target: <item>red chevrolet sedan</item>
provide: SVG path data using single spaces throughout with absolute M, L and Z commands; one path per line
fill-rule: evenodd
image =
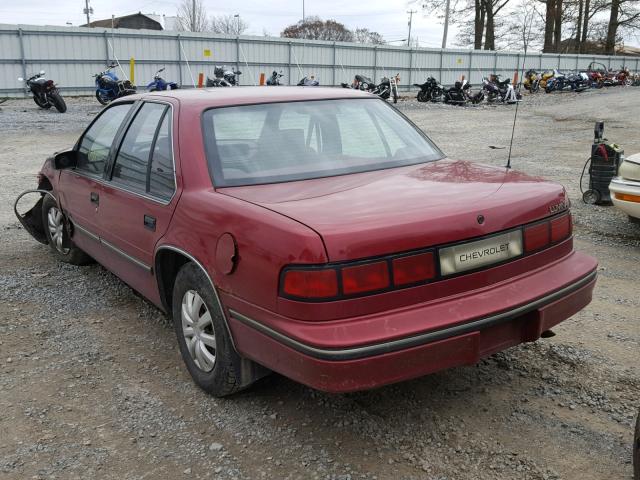
M 561 185 L 505 169 L 448 159 L 424 133 L 389 104 L 367 93 L 346 89 L 284 87 L 272 89 L 244 88 L 164 92 L 126 97 L 105 108 L 88 127 L 71 151 L 59 153 L 44 163 L 37 191 L 41 196 L 36 206 L 20 219 L 28 230 L 64 261 L 78 265 L 94 259 L 173 317 L 181 353 L 194 382 L 213 395 L 229 395 L 272 370 L 324 392 L 343 392 L 367 389 L 478 361 L 487 356 L 523 342 L 531 342 L 590 303 L 596 279 L 596 260 L 574 250 L 568 196 Z

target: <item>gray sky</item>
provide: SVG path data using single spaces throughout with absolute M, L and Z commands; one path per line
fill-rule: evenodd
M 343 23 L 349 28 L 364 27 L 380 32 L 388 41 L 406 39 L 408 27 L 407 0 L 370 0 L 350 2 L 343 0 L 305 0 L 305 12 L 306 16 L 317 15 L 324 19 L 332 18 Z M 297 22 L 302 16 L 302 0 L 247 0 L 231 2 L 225 2 L 218 0 L 202 0 L 209 15 L 239 13 L 243 19 L 249 23 L 248 34 L 262 35 L 264 30 L 276 37 L 287 25 Z M 67 21 L 77 26 L 86 22 L 82 12 L 84 7 L 84 0 L 57 0 L 53 3 L 49 0 L 0 0 L 0 23 L 18 23 L 42 25 L 65 25 Z M 93 19 L 103 19 L 137 12 L 175 15 L 179 0 L 91 0 L 90 4 L 94 10 Z M 442 25 L 436 20 L 427 18 L 419 11 L 413 18 L 412 38 L 417 36 L 422 46 L 429 47 L 441 47 Z M 449 46 L 453 41 L 456 33 L 449 28 Z M 413 10 L 420 10 L 414 6 Z
M 317 15 L 324 19 L 334 19 L 343 23 L 349 28 L 364 27 L 381 33 L 387 41 L 407 39 L 409 0 L 305 0 L 305 12 L 306 16 Z M 262 35 L 264 31 L 275 37 L 287 26 L 296 22 L 302 18 L 302 0 L 246 0 L 226 2 L 219 0 L 202 0 L 209 15 L 238 14 L 250 24 L 247 34 Z M 85 0 L 0 0 L 0 23 L 17 23 L 41 25 L 64 25 L 69 22 L 76 26 L 86 22 L 83 12 Z M 92 19 L 104 19 L 138 12 L 175 15 L 180 0 L 89 0 L 94 12 Z M 412 38 L 418 38 L 422 47 L 440 47 L 443 27 L 439 21 L 418 11 L 413 17 Z M 452 26 L 449 30 L 448 47 L 455 46 L 456 27 Z M 640 45 L 640 35 L 631 35 L 625 39 L 627 45 Z M 416 5 L 420 1 L 414 1 L 411 9 L 420 10 Z

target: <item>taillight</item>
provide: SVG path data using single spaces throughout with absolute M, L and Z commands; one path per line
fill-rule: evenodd
M 525 227 L 524 234 L 525 252 L 533 252 L 539 250 L 548 246 L 550 242 L 550 231 L 549 222 L 545 220 L 545 222 Z
M 396 258 L 392 260 L 394 284 L 400 286 L 426 281 L 434 278 L 436 274 L 434 256 L 432 252 L 424 253 Z
M 571 215 L 569 213 L 553 219 L 550 222 L 551 238 L 551 242 L 554 243 L 558 242 L 567 238 L 571 235 L 572 227 Z
M 385 261 L 357 265 L 352 267 L 345 267 L 341 269 L 343 294 L 347 295 L 386 289 L 390 286 L 388 263 Z
M 298 270 L 292 269 L 285 271 L 283 278 L 283 293 L 289 296 L 294 297 L 313 299 L 319 299 L 336 297 L 338 293 L 337 273 L 335 269 L 310 269 Z

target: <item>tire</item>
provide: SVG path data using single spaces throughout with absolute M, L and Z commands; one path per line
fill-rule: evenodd
M 47 109 L 51 108 L 51 103 L 44 101 L 46 102 L 42 102 L 39 96 L 35 95 L 34 94 L 33 100 L 34 98 L 34 101 L 40 108 Z
M 426 92 L 421 90 L 417 95 L 417 101 L 420 102 L 427 102 L 428 100 L 428 96 L 427 98 Z
M 49 98 L 51 99 L 51 103 L 55 106 L 59 113 L 65 113 L 67 109 L 67 108 L 66 104 L 64 100 L 57 91 L 49 94 Z
M 530 92 L 532 93 L 536 93 L 538 92 L 540 87 L 539 82 L 537 80 L 533 82 L 530 88 Z
M 224 314 L 208 279 L 202 270 L 195 264 L 190 262 L 184 265 L 177 274 L 173 290 L 172 315 L 181 354 L 189 372 L 196 384 L 205 391 L 217 397 L 227 396 L 240 390 L 240 365 L 242 360 L 233 347 L 224 319 Z M 191 319 L 205 320 L 207 312 L 210 320 L 189 337 L 189 331 L 195 332 L 194 328 L 189 326 L 194 324 Z M 193 347 L 187 347 L 188 340 Z
M 396 88 L 393 88 L 393 103 L 396 104 L 397 104 L 398 98 L 398 93 Z
M 103 105 L 108 105 L 106 104 L 110 103 L 110 99 L 107 98 L 102 96 L 99 91 L 96 91 L 96 98 L 99 102 L 99 103 Z
M 42 206 L 42 223 L 44 232 L 48 243 L 55 256 L 63 262 L 75 265 L 83 265 L 92 263 L 93 259 L 75 245 L 68 235 L 68 223 L 65 216 L 60 210 L 56 201 L 50 195 L 45 195 Z

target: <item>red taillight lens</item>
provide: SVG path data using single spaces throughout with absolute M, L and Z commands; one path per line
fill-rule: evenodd
M 550 242 L 549 222 L 545 222 L 530 226 L 524 228 L 524 233 L 525 252 L 531 252 L 539 250 L 548 246 Z
M 292 270 L 285 271 L 283 281 L 283 292 L 289 296 L 304 298 L 315 298 L 313 299 L 337 297 L 338 293 L 337 271 L 333 269 L 305 270 Z
M 558 242 L 567 238 L 571 235 L 572 227 L 572 222 L 570 213 L 556 218 L 550 221 L 551 229 L 551 242 L 553 243 Z
M 385 289 L 390 286 L 388 265 L 386 261 L 378 262 L 342 268 L 342 281 L 343 293 L 346 295 Z
M 432 252 L 428 252 L 420 254 L 402 257 L 393 259 L 392 263 L 393 267 L 394 285 L 406 285 L 426 281 L 434 278 L 436 274 L 435 269 L 434 257 Z

